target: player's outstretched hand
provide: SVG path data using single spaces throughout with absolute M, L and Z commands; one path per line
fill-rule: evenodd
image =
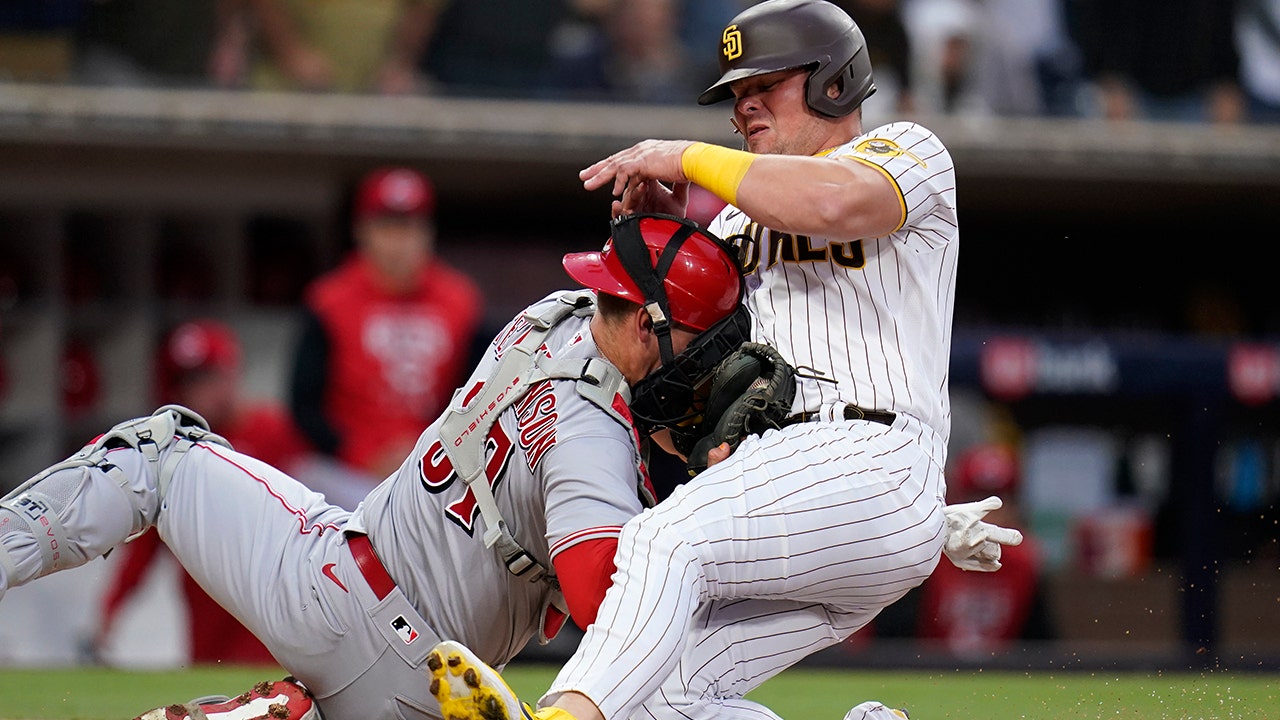
M 1024 536 L 1018 531 L 982 521 L 986 514 L 1003 506 L 999 497 L 992 496 L 978 502 L 956 504 L 944 506 L 947 529 L 947 537 L 943 552 L 952 563 L 965 571 L 994 572 L 1001 567 L 1000 558 L 1002 545 L 1016 546 L 1022 542 Z
M 612 196 L 621 198 L 628 189 L 645 180 L 658 180 L 670 183 L 685 182 L 682 160 L 684 151 L 691 145 L 692 141 L 646 140 L 609 156 L 580 171 L 579 176 L 586 190 L 591 191 L 604 187 L 612 182 Z
M 615 199 L 612 204 L 612 217 L 641 213 L 659 213 L 681 217 L 686 216 L 689 194 L 689 182 L 674 182 L 670 188 L 656 180 L 645 180 L 628 187 L 620 200 Z

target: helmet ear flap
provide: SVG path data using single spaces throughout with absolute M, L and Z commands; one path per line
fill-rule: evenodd
M 810 108 L 823 115 L 834 118 L 846 116 L 855 110 L 877 90 L 871 76 L 871 69 L 866 47 L 864 42 L 854 56 L 844 65 L 838 66 L 828 61 L 820 61 L 818 66 L 810 75 L 806 83 L 806 101 Z M 828 96 L 828 88 L 834 83 L 839 83 L 839 93 L 834 97 Z

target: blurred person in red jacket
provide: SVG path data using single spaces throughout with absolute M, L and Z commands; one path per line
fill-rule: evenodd
M 214 429 L 240 451 L 285 469 L 307 450 L 306 442 L 281 404 L 246 400 L 240 392 L 241 346 L 235 332 L 224 323 L 203 319 L 179 324 L 164 337 L 156 362 L 157 389 L 160 402 L 181 404 L 201 413 Z M 201 589 L 189 575 L 179 569 L 181 588 L 187 611 L 191 663 L 275 664 L 263 644 Z M 103 598 L 103 614 L 91 651 L 101 659 L 127 600 L 139 589 L 153 562 L 167 552 L 156 532 L 148 532 L 123 547 L 120 568 Z
M 399 467 L 423 430 L 436 418 L 471 367 L 473 348 L 483 316 L 483 297 L 472 280 L 435 256 L 435 192 L 428 178 L 411 168 L 391 167 L 374 170 L 363 178 L 354 196 L 351 228 L 356 247 L 340 266 L 314 280 L 307 290 L 304 316 L 293 369 L 291 407 L 296 423 L 327 460 L 298 470 L 297 476 L 336 504 L 351 509 L 377 483 Z
M 1035 538 L 1024 533 L 1022 545 L 1002 547 L 1000 572 L 967 572 L 950 563 L 941 563 L 920 589 L 917 637 L 923 640 L 940 642 L 955 655 L 971 656 L 1004 649 L 1017 639 L 1051 639 L 1054 635 L 1042 593 L 1042 556 Z M 981 501 L 992 496 L 1002 498 L 1003 506 L 989 512 L 985 521 L 1007 527 L 1027 528 L 1016 501 L 1020 479 L 1019 459 L 1014 447 L 1004 443 L 986 443 L 973 446 L 959 456 L 953 470 L 947 476 L 947 503 L 954 504 Z

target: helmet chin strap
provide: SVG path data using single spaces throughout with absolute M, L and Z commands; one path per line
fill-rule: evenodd
M 658 340 L 661 360 L 664 366 L 675 359 L 671 337 L 671 325 L 670 308 L 664 281 L 682 245 L 693 233 L 695 228 L 683 224 L 668 242 L 655 265 L 650 265 L 648 248 L 640 231 L 639 222 L 628 216 L 623 216 L 615 221 L 612 235 L 614 250 L 623 268 L 635 283 L 646 299 L 643 306 L 653 323 L 653 331 Z

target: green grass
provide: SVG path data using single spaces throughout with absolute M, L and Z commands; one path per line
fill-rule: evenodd
M 1057 673 L 845 671 L 797 668 L 783 674 L 750 695 L 788 720 L 840 720 L 850 706 L 868 698 L 910 709 L 913 720 L 954 720 L 1093 718 L 1123 720 L 1274 720 L 1280 717 L 1280 676 L 1260 674 L 1136 674 L 1075 672 Z M 149 672 L 100 669 L 0 669 L 0 720 L 126 720 L 149 708 L 216 692 L 231 695 L 247 689 L 253 682 L 283 674 L 271 669 L 233 667 Z M 555 668 L 528 664 L 509 667 L 507 678 L 524 699 L 533 700 L 551 681 Z

